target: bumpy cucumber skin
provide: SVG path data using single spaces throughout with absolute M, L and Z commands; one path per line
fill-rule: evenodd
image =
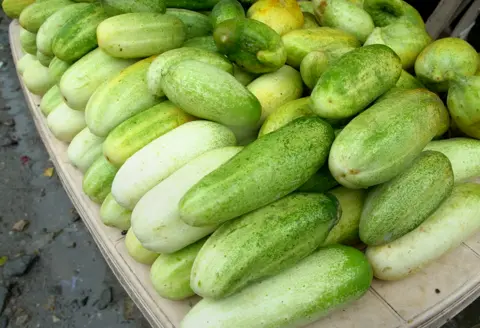
M 159 254 L 150 251 L 144 248 L 134 234 L 133 230 L 129 229 L 126 236 L 125 241 L 126 248 L 128 253 L 136 262 L 147 265 L 151 265 L 158 258 Z
M 251 127 L 256 125 L 261 115 L 261 106 L 257 98 L 230 74 L 212 65 L 194 60 L 186 60 L 170 67 L 168 71 L 162 73 L 161 87 L 169 99 L 185 111 L 190 114 L 197 117 L 207 119 L 227 125 L 243 127 Z
M 301 186 L 296 190 L 303 192 L 311 192 L 322 193 L 328 191 L 333 188 L 340 184 L 334 179 L 329 170 L 328 165 L 324 165 L 311 177 Z
M 219 1 L 220 0 L 166 0 L 166 6 L 169 8 L 181 8 L 193 10 L 209 10 L 213 8 Z
M 104 138 L 99 137 L 90 132 L 89 128 L 85 128 L 75 136 L 69 145 L 67 153 L 69 158 L 70 162 L 82 172 L 86 172 L 88 169 L 99 156 L 102 155 L 102 147 L 104 140 Z
M 457 76 L 450 84 L 447 101 L 449 111 L 458 128 L 467 135 L 480 140 L 480 76 L 468 76 L 470 77 Z
M 236 0 L 220 0 L 214 7 L 210 15 L 213 27 L 215 27 L 225 20 L 236 18 L 245 18 L 245 11 L 241 4 Z
M 207 176 L 187 192 L 179 204 L 181 218 L 188 224 L 195 226 L 211 225 L 227 221 L 261 207 L 281 198 L 298 188 L 304 183 L 324 164 L 334 137 L 333 130 L 329 124 L 317 117 L 309 117 L 298 119 L 282 128 L 259 139 L 246 146 L 244 150 L 221 167 Z
M 42 98 L 40 105 L 40 109 L 42 112 L 44 116 L 48 116 L 55 108 L 63 102 L 63 99 L 58 86 L 54 84 L 49 90 Z
M 309 53 L 313 51 L 334 49 L 343 47 L 354 48 L 360 47 L 359 41 L 352 35 L 346 32 L 336 29 L 328 27 L 319 27 L 317 28 L 301 29 L 292 31 L 286 34 L 282 37 L 287 53 L 287 64 L 295 68 L 299 68 L 304 57 Z
M 166 4 L 164 0 L 100 0 L 103 6 L 106 13 L 110 16 L 120 15 L 120 14 L 136 12 L 150 12 L 165 13 L 166 9 Z
M 203 297 L 217 299 L 226 297 L 240 290 L 252 281 L 274 275 L 293 265 L 311 253 L 322 244 L 332 228 L 337 222 L 342 212 L 336 198 L 322 194 L 311 194 L 295 193 L 232 221 L 225 223 L 217 229 L 207 241 L 199 253 L 192 269 L 191 286 L 195 293 Z
M 160 296 L 172 300 L 182 300 L 195 295 L 190 286 L 190 279 L 191 271 L 195 258 L 207 239 L 203 239 L 172 254 L 161 254 L 153 264 L 150 270 L 150 278 L 155 289 Z
M 97 28 L 97 33 L 98 45 L 107 53 L 114 57 L 121 58 L 142 58 L 160 54 L 166 51 L 180 47 L 186 39 L 186 28 L 184 24 L 181 20 L 174 16 L 157 13 L 151 13 L 143 12 L 141 13 L 130 13 L 111 17 L 103 21 Z
M 442 112 L 445 108 L 440 98 L 436 95 L 424 89 L 416 89 L 414 90 L 406 90 L 394 97 L 389 98 L 375 104 L 352 120 L 339 134 L 333 143 L 329 158 L 329 168 L 336 180 L 346 187 L 355 189 L 368 187 L 386 182 L 402 172 L 416 158 L 442 127 Z
M 203 14 L 193 11 L 185 9 L 179 9 L 169 8 L 166 10 L 166 14 L 177 17 L 179 19 L 183 22 L 186 28 L 186 39 L 191 39 L 189 38 L 211 35 L 213 30 L 213 26 L 209 17 Z
M 458 185 L 453 189 L 452 193 L 429 218 L 414 230 L 402 237 L 390 243 L 380 246 L 367 247 L 366 255 L 373 268 L 375 277 L 384 280 L 399 280 L 419 271 L 432 262 L 458 246 L 480 230 L 480 184 L 467 183 Z
M 90 167 L 85 174 L 83 180 L 83 190 L 86 195 L 93 201 L 98 204 L 102 204 L 105 199 L 111 191 L 111 186 L 118 169 L 109 163 L 107 159 L 101 154 Z
M 122 230 L 126 230 L 130 229 L 131 225 L 131 217 L 132 211 L 126 209 L 119 205 L 115 200 L 111 192 L 105 199 L 101 206 L 100 211 L 100 217 L 103 223 L 107 226 L 116 228 Z
M 264 23 L 269 26 L 280 35 L 282 35 L 296 29 L 302 28 L 304 24 L 304 18 L 300 7 L 296 0 L 270 1 L 272 0 L 258 0 L 247 10 L 247 17 Z
M 242 68 L 253 73 L 264 73 L 276 71 L 285 64 L 287 56 L 285 48 L 281 38 L 276 32 L 267 25 L 261 22 L 251 19 L 236 18 L 225 21 L 217 26 L 214 31 L 214 39 L 220 53 L 224 54 L 232 61 Z
M 358 113 L 364 109 L 374 100 L 393 87 L 399 79 L 402 70 L 400 60 L 396 54 L 388 47 L 384 45 L 369 45 L 349 52 L 343 56 L 333 65 L 324 72 L 318 81 L 311 95 L 311 105 L 314 112 L 321 117 L 332 119 L 344 119 L 352 116 Z
M 457 38 L 443 38 L 435 41 L 425 48 L 419 55 L 415 63 L 415 72 L 418 79 L 428 88 L 435 92 L 443 92 L 448 90 L 449 85 L 449 81 L 457 75 L 470 76 L 475 74 L 478 66 L 478 55 L 475 49 L 464 40 Z
M 20 44 L 21 46 L 23 51 L 29 54 L 36 56 L 37 52 L 36 38 L 36 34 L 32 33 L 25 29 L 21 27 L 20 28 L 20 32 L 19 36 Z
M 49 67 L 49 74 L 52 79 L 58 84 L 61 80 L 61 78 L 71 65 L 72 64 L 66 63 L 68 62 L 63 61 L 56 57 L 54 57 L 50 63 L 48 69 Z
M 204 36 L 202 37 L 197 37 L 186 40 L 182 47 L 186 47 L 202 49 L 207 50 L 213 52 L 218 52 L 213 36 Z
M 388 182 L 377 187 L 370 191 L 364 206 L 360 223 L 360 238 L 367 245 L 376 246 L 392 242 L 418 227 L 432 212 L 436 210 L 443 200 L 450 195 L 454 184 L 454 178 L 451 164 L 448 158 L 440 152 L 428 151 L 421 153 L 415 160 L 410 167 Z
M 43 1 L 37 1 L 24 9 L 21 13 L 19 17 L 19 21 L 21 26 L 27 30 L 32 33 L 37 33 L 39 29 L 46 19 L 56 12 L 58 10 L 69 5 L 74 4 L 74 2 L 67 0 L 47 0 Z
M 372 270 L 365 257 L 361 252 L 353 248 L 339 245 L 320 249 L 292 267 L 282 272 L 277 275 L 253 284 L 236 294 L 222 300 L 203 299 L 188 313 L 181 323 L 181 328 L 196 328 L 200 327 L 219 328 L 227 327 L 232 328 L 287 328 L 303 326 L 329 314 L 334 310 L 350 302 L 359 298 L 367 292 L 372 280 Z

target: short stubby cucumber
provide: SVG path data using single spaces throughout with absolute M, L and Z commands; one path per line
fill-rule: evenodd
M 399 239 L 385 245 L 368 247 L 366 255 L 373 268 L 375 277 L 384 280 L 398 280 L 422 270 L 426 266 L 461 244 L 480 230 L 480 184 L 467 183 L 458 185 L 453 189 L 451 194 L 430 217 L 414 230 Z
M 344 119 L 355 115 L 364 109 L 374 100 L 393 87 L 399 79 L 402 70 L 400 60 L 393 50 L 384 45 L 369 45 L 349 52 L 343 56 L 325 71 L 318 81 L 311 95 L 312 110 L 321 117 L 332 119 Z
M 446 109 L 440 98 L 435 94 L 424 89 L 416 89 L 412 90 L 406 90 L 394 96 L 377 103 L 353 119 L 339 134 L 333 143 L 329 158 L 329 168 L 335 179 L 348 188 L 367 188 L 388 181 L 406 169 L 438 132 L 443 127 L 442 122 L 443 113 Z
M 236 0 L 220 0 L 214 7 L 210 15 L 213 27 L 215 27 L 224 21 L 229 19 L 240 18 L 245 18 L 245 11 L 241 4 Z
M 85 128 L 75 136 L 71 142 L 68 148 L 67 154 L 69 159 L 73 166 L 74 166 L 84 173 L 103 152 L 103 143 L 105 139 L 97 136 L 90 132 L 89 128 Z
M 207 241 L 198 254 L 192 269 L 191 286 L 195 293 L 203 297 L 217 299 L 226 297 L 240 290 L 253 281 L 274 275 L 293 265 L 310 254 L 323 243 L 329 232 L 339 219 L 341 211 L 336 197 L 320 194 L 294 193 L 266 206 L 226 223 L 219 227 Z
M 328 169 L 328 165 L 324 165 L 301 186 L 296 190 L 303 192 L 311 192 L 322 193 L 330 190 L 335 187 L 339 185 L 339 184 L 333 177 Z
M 179 204 L 181 219 L 193 226 L 202 226 L 216 224 L 227 221 L 273 202 L 285 196 L 295 190 L 308 180 L 325 162 L 334 137 L 333 130 L 329 124 L 317 117 L 310 117 L 298 119 L 278 130 L 262 137 L 249 144 L 237 155 L 218 169 L 208 175 L 188 191 Z
M 141 58 L 160 54 L 166 51 L 180 47 L 185 40 L 186 36 L 186 28 L 182 21 L 176 17 L 169 15 L 165 15 L 158 13 L 143 12 L 139 13 L 129 13 L 112 17 L 105 20 L 98 26 L 97 33 L 98 45 L 107 53 L 114 57 L 123 58 Z
M 205 121 L 194 121 L 182 125 L 156 139 L 129 158 L 120 169 L 113 183 L 112 193 L 117 202 L 122 206 L 128 209 L 133 209 L 143 195 L 181 167 L 198 156 L 212 149 L 236 145 L 235 137 L 229 129 L 217 123 Z
M 101 155 L 96 159 L 86 172 L 83 179 L 83 184 L 82 184 L 84 193 L 94 202 L 98 204 L 102 204 L 110 192 L 111 191 L 112 183 L 116 174 L 118 169 L 109 163 L 103 155 Z
M 148 91 L 147 80 L 147 71 L 155 57 L 153 56 L 140 61 L 126 68 L 97 88 L 87 103 L 85 111 L 87 125 L 92 132 L 99 136 L 105 137 L 115 128 L 124 121 L 165 100 L 166 99 L 156 97 Z
M 53 85 L 49 90 L 42 98 L 40 105 L 40 109 L 44 116 L 48 116 L 55 108 L 63 102 L 63 99 L 61 94 L 58 85 Z
M 19 39 L 21 47 L 24 52 L 29 54 L 36 55 L 37 53 L 37 48 L 36 41 L 37 35 L 34 33 L 32 33 L 27 30 L 20 27 L 20 30 Z
M 337 245 L 320 249 L 292 267 L 274 276 L 251 285 L 231 297 L 219 300 L 204 299 L 194 306 L 183 320 L 180 328 L 196 328 L 200 327 L 217 328 L 274 328 L 299 327 L 315 321 L 350 302 L 358 299 L 366 293 L 372 281 L 372 270 L 364 255 L 360 251 L 346 246 Z
M 296 0 L 270 1 L 272 0 L 258 0 L 247 10 L 247 17 L 262 22 L 270 27 L 280 35 L 282 35 L 296 29 L 302 28 L 304 21 L 304 17 L 300 7 Z
M 190 281 L 191 271 L 195 258 L 205 242 L 205 238 L 172 254 L 161 254 L 153 264 L 150 270 L 150 277 L 154 288 L 160 296 L 172 300 L 182 300 L 195 295 L 190 286 Z
M 153 264 L 160 254 L 152 252 L 144 248 L 138 240 L 135 235 L 133 231 L 129 229 L 126 236 L 125 241 L 126 248 L 128 253 L 136 262 L 144 264 L 149 265 Z
M 63 102 L 55 108 L 53 110 L 47 117 L 47 124 L 50 130 L 55 137 L 60 140 L 64 142 L 71 142 L 74 137 L 83 130 L 86 126 L 84 114 L 83 112 L 73 110 L 66 104 Z
M 450 82 L 450 86 L 448 92 L 447 105 L 453 121 L 455 121 L 456 125 L 462 132 L 471 137 L 478 139 L 480 139 L 480 76 L 457 76 Z
M 43 1 L 37 1 L 24 9 L 21 13 L 19 18 L 19 22 L 21 26 L 32 33 L 37 33 L 42 24 L 46 21 L 46 19 L 52 15 L 58 10 L 69 5 L 74 4 L 74 2 L 67 0 L 47 0 Z
M 48 68 L 44 66 L 36 59 L 30 62 L 25 68 L 23 74 L 23 80 L 28 90 L 32 93 L 36 95 L 42 96 L 55 84 L 53 80 L 50 76 L 48 72 Z
M 210 64 L 229 73 L 233 73 L 233 66 L 223 55 L 203 49 L 187 47 L 181 47 L 183 48 L 174 49 L 166 52 L 160 55 L 153 61 L 148 70 L 147 75 L 147 80 L 149 91 L 158 97 L 163 97 L 165 94 L 161 86 L 162 74 L 167 71 L 172 66 L 186 60 L 194 60 Z
M 107 196 L 101 206 L 100 211 L 100 217 L 104 225 L 122 230 L 126 230 L 130 229 L 131 225 L 131 216 L 132 212 L 124 208 L 117 203 L 111 193 L 107 195 Z
M 437 151 L 442 153 L 448 157 L 451 163 L 454 175 L 455 183 L 460 183 L 475 177 L 480 176 L 480 140 L 465 138 L 452 138 L 452 139 L 433 141 L 427 144 L 425 150 Z
M 56 57 L 54 57 L 50 63 L 48 67 L 49 69 L 49 73 L 50 77 L 54 80 L 56 84 L 59 84 L 64 73 L 70 68 L 71 64 L 61 60 Z
M 111 57 L 100 49 L 96 49 L 83 57 L 71 66 L 63 75 L 60 81 L 60 88 L 67 104 L 72 108 L 76 110 L 85 110 L 87 103 L 91 96 L 100 85 L 109 79 L 120 73 L 120 71 L 134 63 L 134 61 L 115 58 Z
M 242 68 L 253 73 L 264 73 L 276 71 L 285 64 L 287 56 L 286 50 L 280 36 L 272 29 L 267 25 L 254 19 L 236 18 L 221 22 L 214 30 L 214 39 L 220 53 L 224 54 L 232 61 Z
M 103 6 L 106 13 L 110 16 L 120 15 L 120 14 L 136 12 L 148 12 L 165 13 L 166 9 L 166 4 L 165 0 L 100 0 Z
M 181 20 L 184 24 L 186 28 L 186 34 L 185 39 L 204 36 L 211 35 L 213 31 L 213 26 L 209 17 L 201 13 L 185 9 L 168 8 L 166 11 L 166 14 L 176 17 Z
M 145 194 L 135 206 L 132 216 L 132 228 L 144 247 L 160 253 L 173 253 L 216 231 L 217 225 L 201 227 L 192 227 L 183 222 L 179 216 L 178 204 L 180 200 L 188 190 L 205 176 L 216 169 L 238 153 L 243 147 L 224 147 L 209 151 L 197 157 L 182 167 Z
M 169 70 L 163 72 L 161 82 L 161 87 L 168 99 L 190 114 L 197 117 L 207 119 L 227 125 L 238 126 L 255 126 L 260 118 L 261 112 L 261 106 L 257 98 L 230 74 L 221 69 L 209 64 L 193 60 L 186 60 L 176 65 L 171 66 Z
M 418 227 L 432 212 L 436 210 L 443 200 L 450 195 L 453 188 L 454 182 L 452 167 L 448 158 L 440 152 L 426 151 L 421 153 L 407 169 L 391 180 L 372 189 L 368 194 L 362 214 L 360 224 L 360 239 L 369 246 L 375 246 L 392 242 Z
M 23 77 L 23 75 L 27 67 L 32 63 L 38 61 L 38 60 L 35 55 L 34 55 L 27 53 L 20 59 L 17 61 L 16 66 L 17 71 L 19 75 Z

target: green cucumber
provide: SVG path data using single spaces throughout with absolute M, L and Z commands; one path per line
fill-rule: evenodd
M 180 202 L 179 206 L 181 219 L 193 226 L 200 226 L 216 224 L 227 221 L 275 201 L 295 190 L 307 181 L 326 161 L 331 144 L 334 138 L 333 130 L 329 124 L 317 117 L 306 117 L 298 119 L 278 130 L 254 141 L 235 157 L 218 169 L 207 176 L 187 192 Z
M 233 75 L 242 85 L 246 86 L 259 76 L 258 74 L 251 73 L 247 71 L 244 70 L 238 66 L 234 64 L 233 67 Z
M 108 162 L 108 160 L 102 155 L 96 159 L 86 172 L 84 176 L 82 185 L 84 193 L 94 202 L 98 204 L 102 204 L 110 192 L 111 191 L 112 183 L 116 174 L 118 169 Z
M 304 20 L 304 24 L 302 28 L 305 29 L 320 27 L 314 15 L 310 13 L 307 12 L 303 12 Z
M 191 121 L 195 119 L 169 101 L 165 101 L 133 116 L 120 124 L 109 133 L 103 145 L 103 152 L 108 161 L 118 168 L 132 155 L 152 141 L 164 134 L 187 122 Z
M 219 328 L 282 328 L 303 326 L 325 316 L 348 303 L 358 299 L 366 293 L 372 281 L 372 270 L 364 255 L 360 251 L 346 246 L 337 245 L 320 249 L 292 267 L 274 276 L 253 284 L 231 297 L 219 300 L 203 299 L 189 312 L 180 325 L 181 328 L 196 328 L 200 327 Z M 232 270 L 239 268 L 235 265 Z
M 6 15 L 10 18 L 14 19 L 19 17 L 22 11 L 36 1 L 37 0 L 3 0 L 2 3 L 2 8 Z
M 298 1 L 298 3 L 303 13 L 307 13 L 314 14 L 314 9 L 313 2 L 309 0 L 301 0 L 303 1 Z
M 209 10 L 213 8 L 218 2 L 220 0 L 165 0 L 166 2 L 166 6 L 169 8 L 181 8 L 193 10 Z
M 48 72 L 48 68 L 44 66 L 37 59 L 34 61 L 32 61 L 25 67 L 23 75 L 23 80 L 28 90 L 32 93 L 36 95 L 42 96 L 55 84 L 53 80 L 50 76 Z
M 412 90 L 404 90 L 400 93 L 375 104 L 352 120 L 339 134 L 333 143 L 329 158 L 329 168 L 335 179 L 343 185 L 350 188 L 364 188 L 383 183 L 393 178 L 406 169 L 443 126 L 443 114 L 446 110 L 444 104 L 437 95 L 424 89 L 416 89 Z
M 328 191 L 339 184 L 333 177 L 328 169 L 328 165 L 324 165 L 313 175 L 301 186 L 296 190 L 303 192 L 311 192 L 322 193 Z
M 423 28 L 425 27 L 422 17 L 417 10 L 406 2 L 401 0 L 364 0 L 363 8 L 370 14 L 376 26 L 384 27 L 395 23 L 401 20 L 407 21 Z
M 105 199 L 100 209 L 100 217 L 103 223 L 107 226 L 115 228 L 122 230 L 126 230 L 130 229 L 131 225 L 131 219 L 132 211 L 126 209 L 119 205 L 115 200 L 111 192 Z
M 37 33 L 37 37 L 36 44 L 39 51 L 46 55 L 53 56 L 54 54 L 52 48 L 53 41 L 55 37 L 59 32 L 59 31 L 71 18 L 81 14 L 82 11 L 91 5 L 84 3 L 75 4 L 69 5 L 57 11 L 46 20 L 42 25 Z
M 120 14 L 136 12 L 148 12 L 165 13 L 166 9 L 166 5 L 165 0 L 100 0 L 103 6 L 106 13 L 110 16 L 120 15 Z
M 304 24 L 304 18 L 301 9 L 296 0 L 271 1 L 269 0 L 261 0 L 256 2 L 247 10 L 247 17 L 261 22 L 269 26 L 280 35 L 282 35 L 296 29 L 302 28 Z
M 177 64 L 185 60 L 194 60 L 213 65 L 229 73 L 233 73 L 233 68 L 231 63 L 221 54 L 202 49 L 184 47 L 175 49 L 166 52 L 157 57 L 150 66 L 147 73 L 147 79 L 148 87 L 151 93 L 159 97 L 166 96 L 161 86 L 162 75 L 173 65 Z
M 160 54 L 166 51 L 180 47 L 186 39 L 186 28 L 182 21 L 176 17 L 169 15 L 165 15 L 158 13 L 143 12 L 139 13 L 129 13 L 112 17 L 107 19 L 100 24 L 97 29 L 97 34 L 98 44 L 105 52 L 114 57 L 121 58 L 141 58 Z
M 340 220 L 333 228 L 328 235 L 323 245 L 324 246 L 336 244 L 354 245 L 360 242 L 359 233 L 359 225 L 363 207 L 367 195 L 367 191 L 363 189 L 353 190 L 341 186 L 329 191 L 329 193 L 335 196 L 339 201 L 342 212 Z
M 27 67 L 32 63 L 38 61 L 38 60 L 35 55 L 32 55 L 27 53 L 18 60 L 16 66 L 17 71 L 20 76 L 24 76 L 23 75 Z
M 260 117 L 261 111 L 261 106 L 256 97 L 235 79 L 232 75 L 217 67 L 203 62 L 192 60 L 185 60 L 176 65 L 170 66 L 170 70 L 162 72 L 161 87 L 168 98 L 174 103 L 191 115 L 221 123 L 226 125 L 251 127 L 257 123 Z
M 84 128 L 83 130 L 74 137 L 69 146 L 67 152 L 68 157 L 73 166 L 79 169 L 82 173 L 86 172 L 96 159 L 103 153 L 102 146 L 105 138 L 98 137 L 91 133 L 88 128 Z
M 105 13 L 100 3 L 92 3 L 71 18 L 62 26 L 53 39 L 52 50 L 55 56 L 64 61 L 72 63 L 82 57 L 93 49 L 97 47 L 97 26 L 108 17 Z
M 148 92 L 147 81 L 147 72 L 150 65 L 155 58 L 154 56 L 140 61 L 123 70 L 122 72 L 109 80 L 99 87 L 92 95 L 86 107 L 85 112 L 87 124 L 92 133 L 105 138 L 113 129 L 126 120 L 143 111 L 163 101 L 163 98 L 158 98 Z
M 211 14 L 211 19 L 213 27 L 215 27 L 224 21 L 235 18 L 245 18 L 245 11 L 241 4 L 236 0 L 221 0 L 213 7 Z
M 63 102 L 63 98 L 59 89 L 58 85 L 54 85 L 45 94 L 42 98 L 40 105 L 40 109 L 43 114 L 43 115 L 47 117 L 55 108 Z
M 191 286 L 195 293 L 203 297 L 217 299 L 226 297 L 242 289 L 251 282 L 274 275 L 290 267 L 310 254 L 323 243 L 328 234 L 340 217 L 341 210 L 335 197 L 318 194 L 295 193 L 222 225 L 210 237 L 200 251 L 193 265 L 191 277 Z
M 345 48 L 358 48 L 360 45 L 359 41 L 352 35 L 344 31 L 328 27 L 320 27 L 316 28 L 302 29 L 292 31 L 284 35 L 282 38 L 284 44 L 287 52 L 287 64 L 288 64 L 295 68 L 299 68 L 304 57 L 309 53 L 313 51 L 320 51 Z
M 39 62 L 44 66 L 48 68 L 50 64 L 54 57 L 50 56 L 44 54 L 39 51 L 38 50 L 36 56 Z
M 63 75 L 60 82 L 60 88 L 67 104 L 72 108 L 76 110 L 84 110 L 90 98 L 95 91 L 101 84 L 120 73 L 124 69 L 134 63 L 134 61 L 115 58 L 110 56 L 100 49 L 96 49 L 91 52 L 72 65 Z
M 217 26 L 214 31 L 214 39 L 219 51 L 242 68 L 253 73 L 264 73 L 276 71 L 284 65 L 287 57 L 285 48 L 279 35 L 267 25 L 261 22 L 251 19 L 238 18 L 225 21 Z
M 65 72 L 70 68 L 71 64 L 67 63 L 68 62 L 63 61 L 56 57 L 54 57 L 51 61 L 48 68 L 49 68 L 49 74 L 50 76 L 57 84 L 60 83 L 62 77 Z
M 24 9 L 21 13 L 19 17 L 19 21 L 21 26 L 25 29 L 32 33 L 37 33 L 42 24 L 46 21 L 46 19 L 56 12 L 58 10 L 69 5 L 74 4 L 74 2 L 67 0 L 46 0 L 44 1 L 37 1 Z
M 21 27 L 20 28 L 19 39 L 21 47 L 24 52 L 32 55 L 36 55 L 37 53 L 37 47 L 36 42 L 37 34 L 29 32 L 29 31 Z
M 153 264 L 150 270 L 150 277 L 154 288 L 161 297 L 173 300 L 182 300 L 195 295 L 190 286 L 190 279 L 191 271 L 195 258 L 205 242 L 205 238 L 172 254 L 161 254 Z
M 321 117 L 332 119 L 344 119 L 355 115 L 367 107 L 370 103 L 390 89 L 395 85 L 399 78 L 402 70 L 400 60 L 393 50 L 384 45 L 369 45 L 349 52 L 339 59 L 322 74 L 311 94 L 311 105 L 314 112 Z
M 427 151 L 420 154 L 408 168 L 393 179 L 375 188 L 369 192 L 362 214 L 360 224 L 360 238 L 366 245 L 376 246 L 392 242 L 418 227 L 440 204 L 452 191 L 454 183 L 454 177 L 451 164 L 448 158 L 440 152 Z
M 195 37 L 207 36 L 212 34 L 213 28 L 212 24 L 208 16 L 197 12 L 185 9 L 175 9 L 169 8 L 166 10 L 166 14 L 177 17 L 179 19 L 183 22 L 186 28 L 186 35 L 185 39 L 189 39 Z
M 404 278 L 419 271 L 429 264 L 455 248 L 475 234 L 480 230 L 480 185 L 471 183 L 457 185 L 450 195 L 430 217 L 414 230 L 402 237 L 390 243 L 380 246 L 367 247 L 366 255 L 373 268 L 375 277 L 384 280 L 396 280 Z
M 186 40 L 184 44 L 183 43 L 183 47 L 195 48 L 207 50 L 213 52 L 217 52 L 218 50 L 215 43 L 213 36 L 203 36 L 201 37 L 197 37 Z
M 156 259 L 158 258 L 159 254 L 150 251 L 144 248 L 138 240 L 131 229 L 129 229 L 126 236 L 125 240 L 125 244 L 127 249 L 128 254 L 137 262 L 142 264 L 149 265 L 153 264 Z
M 451 163 L 454 175 L 455 183 L 460 183 L 475 177 L 480 176 L 480 156 L 480 140 L 465 138 L 451 138 L 453 139 L 433 141 L 427 144 L 425 150 L 437 151 L 442 153 L 448 157 Z
M 85 120 L 83 112 L 74 110 L 69 107 L 63 102 L 55 108 L 53 110 L 47 117 L 47 124 L 50 130 L 55 137 L 59 140 L 67 143 L 72 141 L 72 139 L 86 127 Z
M 456 125 L 462 132 L 471 137 L 478 139 L 480 139 L 480 76 L 458 76 L 450 82 L 448 93 L 447 103 L 448 109 Z
M 396 91 L 397 92 L 401 92 L 403 90 L 415 89 L 420 88 L 425 88 L 422 83 L 417 80 L 416 78 L 406 71 L 402 70 L 400 77 L 394 87 L 392 88 L 381 96 L 381 97 L 376 100 L 377 102 L 387 98 L 391 96 L 395 96 Z

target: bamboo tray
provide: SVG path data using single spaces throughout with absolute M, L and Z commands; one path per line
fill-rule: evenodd
M 480 295 L 480 233 L 418 274 L 398 282 L 387 282 L 375 281 L 369 291 L 363 298 L 319 321 L 307 327 L 311 328 L 400 328 L 415 327 L 430 328 L 439 327 L 462 310 Z M 47 127 L 45 119 L 39 109 L 40 97 L 31 94 L 21 82 L 24 95 L 38 131 L 49 153 L 64 187 L 71 200 L 96 242 L 105 259 L 120 282 L 153 327 L 178 328 L 181 320 L 199 298 L 193 298 L 187 301 L 177 302 L 166 300 L 158 296 L 154 290 L 149 278 L 149 267 L 135 262 L 128 255 L 124 245 L 124 238 L 119 231 L 103 225 L 99 217 L 99 206 L 91 201 L 82 191 L 82 174 L 69 163 L 67 155 L 67 144 L 56 140 Z M 22 55 L 19 39 L 19 25 L 17 21 L 13 21 L 10 26 L 10 42 L 15 63 Z

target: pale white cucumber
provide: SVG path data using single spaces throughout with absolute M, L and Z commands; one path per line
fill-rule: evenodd
M 103 152 L 103 143 L 106 138 L 99 137 L 90 132 L 87 126 L 79 133 L 74 137 L 70 144 L 68 148 L 68 157 L 71 163 L 76 167 L 82 172 L 86 172 L 93 163 Z
M 48 115 L 47 120 L 47 124 L 50 130 L 56 138 L 60 140 L 65 142 L 69 142 L 81 131 L 86 127 L 85 116 L 83 112 L 71 109 L 68 105 L 63 102 Z

